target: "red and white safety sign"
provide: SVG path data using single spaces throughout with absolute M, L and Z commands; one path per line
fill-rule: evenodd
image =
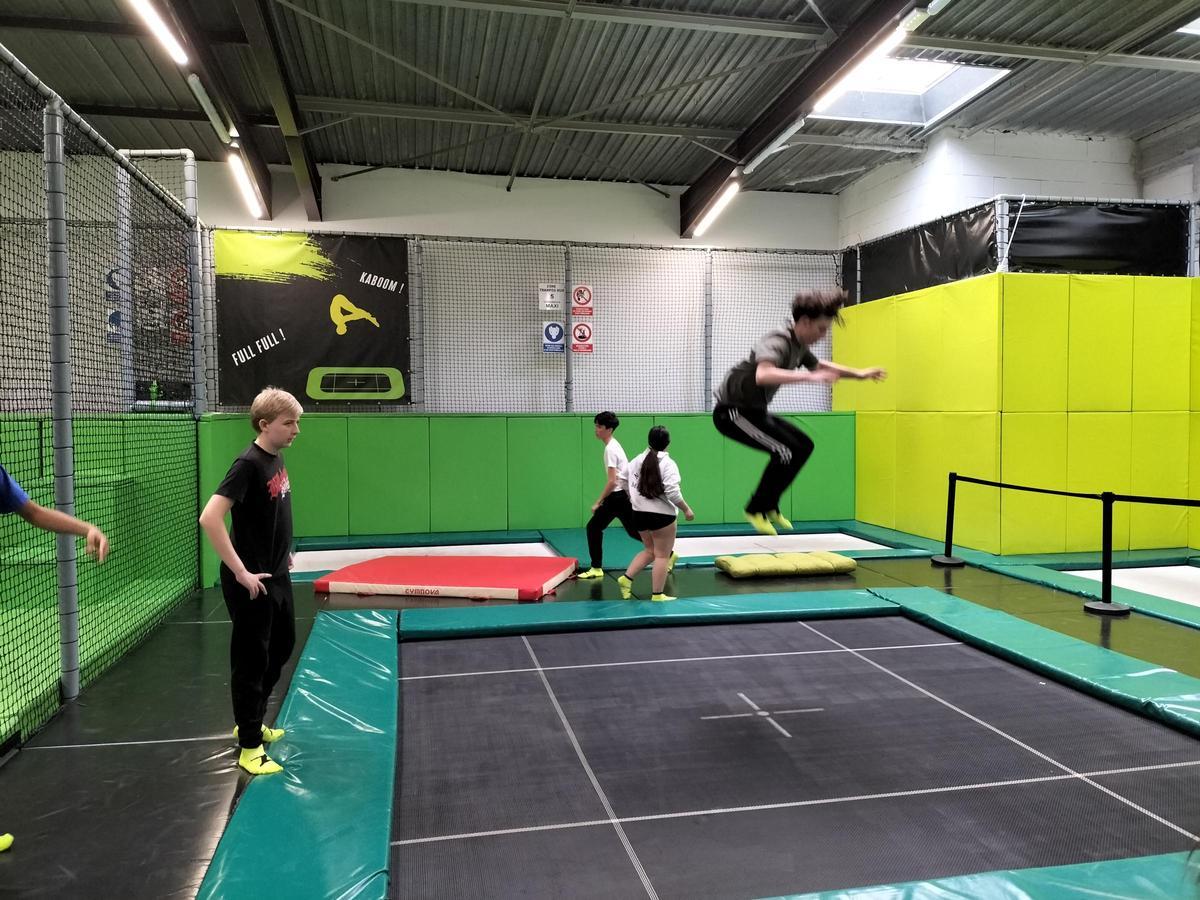
M 571 312 L 572 316 L 592 316 L 594 309 L 594 297 L 592 289 L 587 284 L 579 284 L 574 286 L 571 297 L 572 307 Z
M 572 330 L 572 341 L 571 348 L 574 353 L 593 353 L 593 330 L 591 324 L 584 322 L 574 323 Z

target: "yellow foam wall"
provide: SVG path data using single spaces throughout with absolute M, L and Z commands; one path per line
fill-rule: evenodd
M 844 323 L 841 327 L 834 323 L 832 330 L 832 361 L 843 365 L 856 366 L 859 355 L 857 344 L 863 330 L 862 323 L 872 303 L 848 307 L 842 313 Z M 858 408 L 858 381 L 851 379 L 842 379 L 832 385 L 832 411 L 850 411 Z
M 939 375 L 943 400 L 942 409 L 946 411 L 995 411 L 999 409 L 1000 337 L 1000 275 L 990 275 L 948 284 L 932 290 L 930 300 L 939 299 L 942 308 L 943 330 L 942 364 Z
M 896 410 L 908 412 L 937 412 L 945 408 L 944 380 L 941 376 L 943 341 L 943 312 L 937 287 L 896 297 L 896 361 L 895 370 Z
M 895 487 L 896 529 L 910 533 L 936 539 L 944 536 L 948 468 L 944 462 L 941 415 L 936 413 L 897 412 L 896 417 L 896 478 Z
M 1192 499 L 1200 499 L 1200 413 L 1189 413 L 1189 489 L 1188 496 Z M 1187 546 L 1193 548 L 1200 548 L 1200 508 L 1191 508 L 1189 512 L 1189 537 Z
M 853 327 L 856 357 L 851 364 L 858 368 L 881 367 L 888 371 L 888 378 L 882 382 L 852 382 L 858 385 L 857 409 L 871 411 L 894 411 L 896 407 L 896 388 L 897 380 L 895 376 L 897 346 L 896 325 L 896 301 L 892 298 L 883 298 L 859 307 L 864 313 Z
M 1131 490 L 1132 495 L 1182 498 L 1187 496 L 1189 460 L 1189 412 L 1136 412 L 1132 413 Z M 1186 546 L 1188 536 L 1187 507 L 1129 504 L 1129 549 L 1143 549 Z
M 943 482 L 949 471 L 989 480 L 998 480 L 1000 461 L 1000 415 L 995 412 L 950 413 L 939 415 L 941 429 Z M 1000 552 L 1000 492 L 996 488 L 963 483 L 956 486 L 955 543 L 994 553 Z M 945 485 L 941 490 L 942 521 L 937 536 L 944 536 Z
M 1132 342 L 1134 283 L 1133 277 L 1072 275 L 1070 281 L 1068 351 L 1068 411 L 1130 411 L 1132 399 Z
M 858 412 L 855 416 L 856 446 L 855 456 L 856 472 L 856 503 L 855 518 L 861 521 L 889 528 L 896 528 L 896 414 L 892 412 Z
M 1189 409 L 1192 280 L 1186 278 L 1134 277 L 1133 351 L 1132 362 L 1132 407 L 1134 411 L 1178 411 Z
M 1061 412 L 1067 409 L 1067 348 L 1070 275 L 1007 274 L 1002 277 L 1002 394 L 1001 409 L 1006 412 Z
M 1193 411 L 1200 411 L 1200 278 L 1188 279 L 1192 282 L 1191 301 L 1190 352 L 1190 402 L 1189 409 Z
M 1067 490 L 1095 493 L 1107 490 L 1117 493 L 1129 493 L 1131 469 L 1132 418 L 1129 414 L 1111 413 L 1068 413 L 1067 460 Z M 1093 551 L 1101 548 L 1101 504 L 1095 500 L 1067 498 L 1067 551 Z M 1129 504 L 1116 504 L 1114 508 L 1113 529 L 1113 549 L 1118 550 L 1129 549 Z
M 1006 413 L 1001 416 L 1001 469 L 1005 482 L 1061 490 L 1066 488 L 1067 442 L 1067 416 L 1066 412 L 1048 413 Z M 1001 490 L 1001 554 L 1066 552 L 1066 497 Z

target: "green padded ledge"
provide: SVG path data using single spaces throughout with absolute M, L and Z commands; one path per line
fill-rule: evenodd
M 1190 865 L 1187 853 L 1168 854 L 1062 866 L 988 872 L 927 881 L 788 895 L 770 900 L 934 900 L 1074 900 L 1095 900 L 1102 897 L 1112 900 L 1177 900 L 1200 896 L 1200 889 L 1196 885 L 1197 871 L 1194 862 Z
M 389 850 L 397 738 L 398 684 L 395 611 L 319 611 L 276 724 L 288 730 L 286 737 L 274 746 L 272 755 L 286 767 L 283 773 L 253 779 L 242 796 L 218 846 L 198 894 L 199 900 L 257 900 L 261 898 L 324 897 L 385 898 L 388 888 Z
M 540 543 L 543 539 L 540 531 L 485 531 L 481 532 L 456 532 L 337 536 L 321 537 L 303 537 L 296 540 L 295 551 L 339 550 L 402 547 L 443 546 L 482 544 Z
M 918 548 L 905 546 L 904 541 L 883 540 L 876 536 L 862 533 L 862 528 L 874 528 L 852 520 L 794 521 L 795 529 L 784 534 L 806 534 L 839 533 L 890 546 L 880 549 L 835 552 L 856 559 L 930 556 L 939 551 L 936 547 Z M 585 529 L 548 529 L 541 532 L 542 538 L 559 555 L 578 559 L 582 563 L 590 559 Z M 619 527 L 610 527 L 605 534 L 605 568 L 614 570 L 626 567 L 643 545 L 634 541 Z M 748 536 L 757 534 L 748 524 L 724 524 L 680 525 L 678 535 L 684 537 Z M 680 557 L 676 565 L 681 568 L 714 566 L 715 556 Z M 898 532 L 888 532 L 896 538 L 908 538 Z
M 506 606 L 402 610 L 399 637 L 403 641 L 695 624 L 890 615 L 899 614 L 895 605 L 867 591 L 846 591 L 746 594 L 724 597 L 686 598 L 668 602 L 638 601 L 590 601 L 510 605 Z
M 875 595 L 898 605 L 908 617 L 1067 685 L 1200 737 L 1200 680 L 1075 639 L 996 610 L 989 609 L 929 588 L 873 589 Z
M 1112 601 L 1127 605 L 1136 612 L 1188 627 L 1200 629 L 1200 607 L 1114 585 L 1112 592 Z M 1089 599 L 1100 600 L 1102 591 L 1102 582 L 1054 569 L 1035 566 L 989 566 L 984 568 L 1040 585 L 1071 593 Z

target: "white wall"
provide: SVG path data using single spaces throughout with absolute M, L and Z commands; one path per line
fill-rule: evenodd
M 227 167 L 221 163 L 199 163 L 200 215 L 211 226 L 248 226 L 483 237 L 673 245 L 838 250 L 838 200 L 836 196 L 751 192 L 739 196 L 702 240 L 682 241 L 678 234 L 678 188 L 666 199 L 639 185 L 518 178 L 511 193 L 505 191 L 505 177 L 387 169 L 336 182 L 329 177 L 351 169 L 344 166 L 322 166 L 325 222 L 309 223 L 288 168 L 274 171 L 274 220 L 258 223 L 245 210 Z
M 1142 195 L 1145 199 L 1162 200 L 1192 200 L 1196 195 L 1194 176 L 1194 164 L 1187 163 L 1160 175 L 1145 179 L 1142 190 Z
M 1134 198 L 1140 196 L 1133 162 L 1134 142 L 1122 139 L 1084 138 L 1060 135 L 983 132 L 966 139 L 949 132 L 935 136 L 924 154 L 885 165 L 870 172 L 842 192 L 838 244 L 842 247 L 858 243 L 983 202 L 1000 193 L 1099 198 Z

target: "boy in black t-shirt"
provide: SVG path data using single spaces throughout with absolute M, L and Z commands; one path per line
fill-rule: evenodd
M 221 586 L 233 626 L 231 638 L 231 690 L 235 723 L 234 734 L 241 748 L 238 764 L 252 775 L 277 773 L 283 768 L 266 754 L 263 744 L 280 740 L 285 731 L 268 727 L 263 721 L 268 699 L 295 644 L 295 621 L 289 569 L 292 534 L 290 483 L 280 450 L 291 445 L 298 433 L 302 407 L 290 393 L 270 386 L 258 394 L 251 407 L 251 421 L 258 436 L 234 462 L 198 520 L 221 561 Z M 225 514 L 232 513 L 232 534 L 225 532 Z

